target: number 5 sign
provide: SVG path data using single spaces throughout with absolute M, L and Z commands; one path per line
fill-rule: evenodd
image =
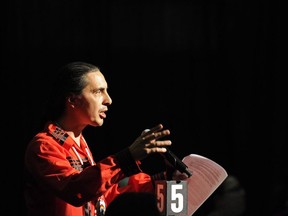
M 157 198 L 157 205 L 160 212 L 162 216 L 186 216 L 187 214 L 187 182 L 185 181 L 156 181 L 155 184 L 155 191 Z

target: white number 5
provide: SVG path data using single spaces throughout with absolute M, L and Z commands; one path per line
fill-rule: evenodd
M 181 193 L 177 193 L 177 190 L 183 190 L 183 185 L 181 184 L 174 184 L 172 185 L 171 186 L 171 210 L 176 213 L 178 213 L 182 211 L 184 207 L 184 201 L 183 194 Z

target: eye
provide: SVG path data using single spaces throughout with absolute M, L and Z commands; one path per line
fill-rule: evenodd
M 105 88 L 101 88 L 93 90 L 93 93 L 96 94 L 102 94 L 105 90 Z

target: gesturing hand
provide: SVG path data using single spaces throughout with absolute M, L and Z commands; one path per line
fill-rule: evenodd
M 169 146 L 173 143 L 169 140 L 158 140 L 168 135 L 170 135 L 170 130 L 166 129 L 164 130 L 162 124 L 158 124 L 158 125 L 152 128 L 144 130 L 140 136 L 129 146 L 129 149 L 132 155 L 132 156 L 135 160 L 139 160 L 143 159 L 149 155 L 150 154 L 157 153 L 162 153 L 166 152 L 166 146 Z

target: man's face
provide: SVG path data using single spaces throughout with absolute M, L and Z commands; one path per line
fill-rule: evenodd
M 112 101 L 107 91 L 108 86 L 104 76 L 100 71 L 94 71 L 86 74 L 87 86 L 83 89 L 81 94 L 77 96 L 78 103 L 77 104 L 77 114 L 80 118 L 82 123 L 93 126 L 99 126 L 103 125 L 104 119 L 106 116 L 106 111 L 108 110 L 108 106 L 111 105 Z

